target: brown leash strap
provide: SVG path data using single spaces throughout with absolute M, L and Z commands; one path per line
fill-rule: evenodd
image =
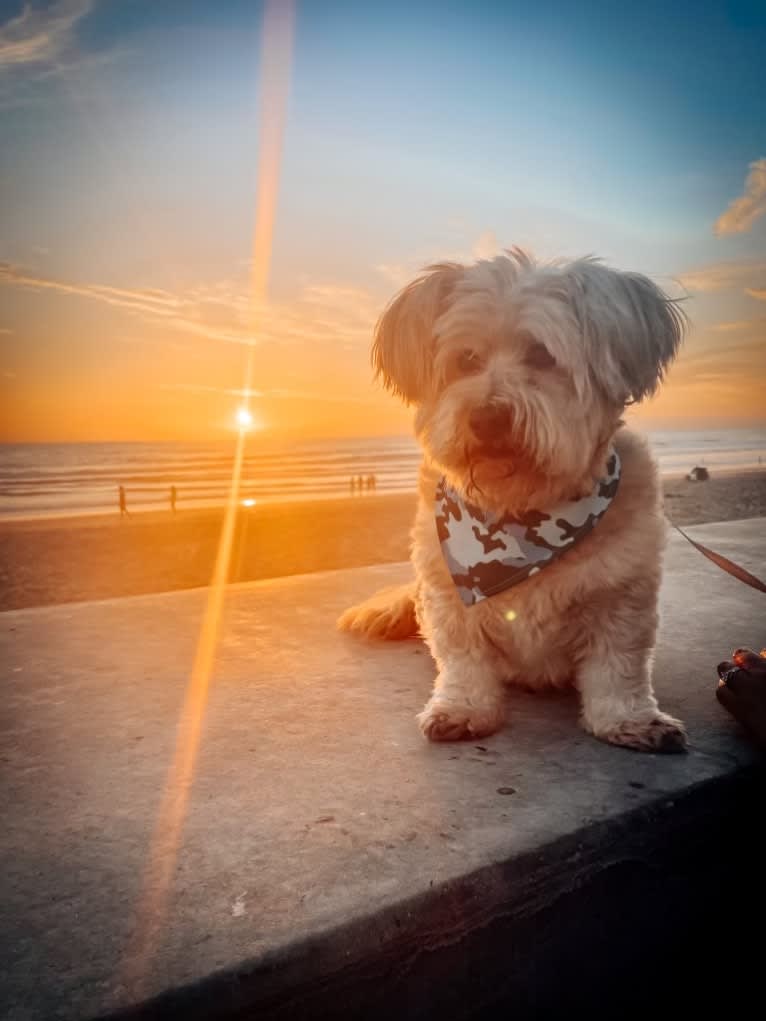
M 723 556 L 709 549 L 705 546 L 689 537 L 681 528 L 671 522 L 672 526 L 694 547 L 703 555 L 724 571 L 751 587 L 766 593 L 766 584 L 742 567 Z

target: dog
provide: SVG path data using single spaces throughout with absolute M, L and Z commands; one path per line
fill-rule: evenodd
M 433 265 L 396 295 L 376 325 L 372 355 L 376 373 L 388 389 L 416 408 L 415 432 L 423 451 L 418 504 L 412 535 L 413 584 L 384 591 L 342 614 L 339 629 L 373 638 L 402 639 L 422 633 L 438 669 L 432 696 L 417 719 L 424 735 L 434 741 L 483 738 L 497 731 L 506 723 L 505 684 L 533 689 L 577 687 L 583 727 L 601 741 L 646 752 L 679 752 L 687 746 L 684 724 L 658 709 L 651 678 L 665 532 L 657 469 L 645 440 L 627 429 L 622 420 L 625 407 L 655 392 L 682 341 L 686 320 L 678 304 L 645 276 L 614 270 L 592 257 L 543 265 L 518 248 L 468 266 L 450 262 Z M 452 544 L 458 535 L 470 554 L 461 561 Z M 515 577 L 506 588 L 503 571 Z

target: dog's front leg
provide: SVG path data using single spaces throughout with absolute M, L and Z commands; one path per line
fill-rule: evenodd
M 643 606 L 614 605 L 607 616 L 599 620 L 593 628 L 587 654 L 579 666 L 577 679 L 582 699 L 582 721 L 585 728 L 598 738 L 613 744 L 641 751 L 666 752 L 680 752 L 686 748 L 686 735 L 682 722 L 660 711 L 653 693 L 651 679 L 651 666 L 656 628 L 654 611 Z M 641 620 L 648 622 L 642 627 Z
M 494 663 L 491 656 L 482 656 L 479 649 L 471 654 L 453 655 L 443 659 L 439 657 L 440 667 L 432 696 L 417 719 L 424 735 L 434 741 L 447 741 L 485 737 L 499 730 L 505 722 L 505 706 L 503 680 L 499 665 Z

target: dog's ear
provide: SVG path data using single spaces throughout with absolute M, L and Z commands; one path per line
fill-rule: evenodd
M 377 323 L 372 351 L 372 359 L 377 378 L 381 378 L 386 387 L 409 404 L 418 402 L 422 399 L 432 372 L 434 349 L 434 324 L 446 307 L 448 296 L 463 271 L 463 267 L 455 263 L 443 263 L 428 267 L 424 273 L 398 293 L 386 309 Z
M 636 402 L 654 393 L 664 377 L 665 369 L 676 355 L 686 327 L 686 318 L 677 301 L 669 297 L 646 276 L 612 270 L 591 259 L 581 259 L 564 269 L 569 299 L 573 302 L 582 333 L 591 370 L 597 382 L 616 401 Z

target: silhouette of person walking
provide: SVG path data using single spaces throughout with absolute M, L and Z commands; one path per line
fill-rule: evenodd
M 352 494 L 355 494 L 356 488 L 356 479 L 355 477 L 351 477 L 350 484 L 350 490 Z
M 357 483 L 358 489 L 360 493 L 363 491 L 364 487 L 364 479 L 362 475 L 358 475 Z
M 120 485 L 119 488 L 119 508 L 121 517 L 124 515 L 130 516 L 130 512 L 128 511 L 126 497 L 126 492 L 124 486 Z
M 170 488 L 170 500 L 171 510 L 175 515 L 176 511 L 177 490 L 174 484 Z

